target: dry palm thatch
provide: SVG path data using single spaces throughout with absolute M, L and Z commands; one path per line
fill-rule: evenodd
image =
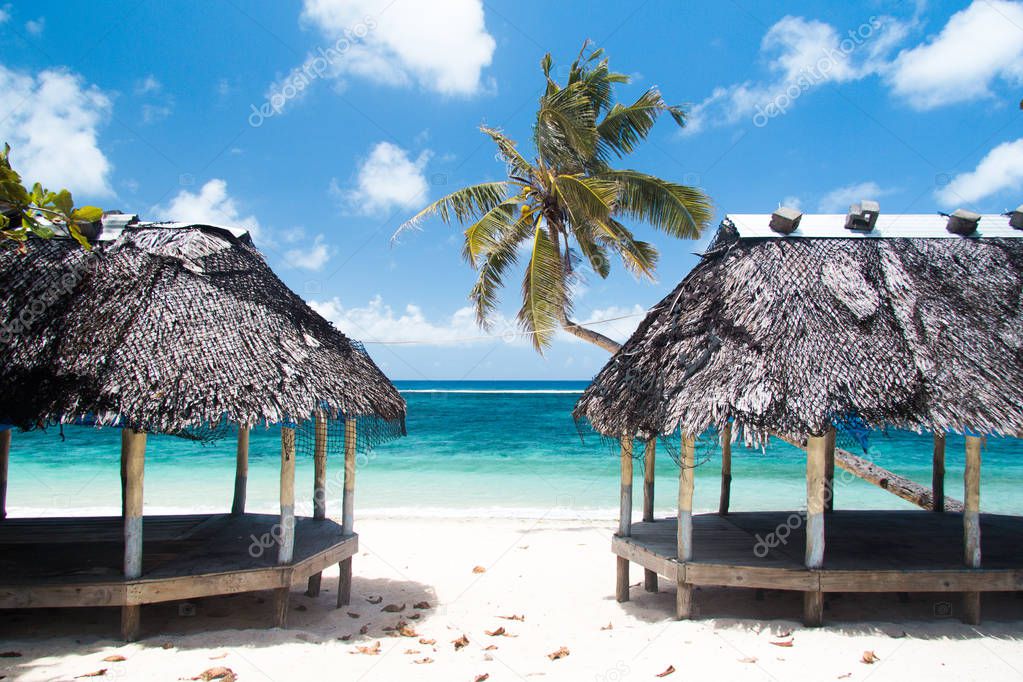
M 359 418 L 362 442 L 404 433 L 405 401 L 359 345 L 340 333 L 279 280 L 246 236 L 239 238 L 220 228 L 145 225 L 125 230 L 117 239 L 86 251 L 70 240 L 30 240 L 24 253 L 11 249 L 0 250 L 0 340 L 4 358 L 0 370 L 0 421 L 26 428 L 54 423 L 89 422 L 126 425 L 144 431 L 207 438 L 231 426 L 299 422 L 323 408 L 331 418 Z
M 1016 435 L 1023 432 L 1023 239 L 900 238 L 896 239 L 742 239 L 726 220 L 704 258 L 682 282 L 651 311 L 619 353 L 604 367 L 577 403 L 574 414 L 607 437 L 700 434 L 710 427 L 723 428 L 729 421 L 752 442 L 771 431 L 799 437 L 824 432 L 830 425 L 854 422 L 869 427 Z

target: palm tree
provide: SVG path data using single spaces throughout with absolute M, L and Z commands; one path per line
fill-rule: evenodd
M 541 354 L 559 328 L 614 353 L 620 346 L 610 338 L 572 322 L 571 286 L 581 277 L 580 264 L 585 263 L 603 279 L 610 272 L 610 254 L 617 254 L 626 269 L 638 276 L 653 279 L 659 254 L 653 245 L 638 239 L 619 219 L 645 222 L 671 236 L 696 240 L 712 218 L 712 203 L 702 191 L 633 170 L 615 170 L 609 163 L 630 153 L 647 137 L 661 113 L 668 113 L 680 127 L 685 124 L 685 112 L 681 107 L 667 105 L 656 88 L 647 89 L 631 106 L 614 102 L 614 85 L 629 82 L 628 76 L 610 71 L 602 50 L 589 50 L 588 40 L 571 66 L 564 87 L 551 77 L 552 61 L 549 53 L 540 61 L 546 83 L 533 128 L 534 157 L 530 162 L 519 150 L 516 143 L 499 130 L 483 125 L 480 130 L 494 141 L 508 167 L 508 179 L 467 186 L 430 204 L 398 229 L 395 237 L 434 213 L 449 225 L 453 219 L 465 225 L 463 255 L 479 276 L 470 294 L 480 326 L 487 328 L 506 274 L 528 244 L 530 256 L 525 268 L 518 322 Z

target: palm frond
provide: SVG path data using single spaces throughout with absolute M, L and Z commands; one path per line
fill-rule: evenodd
M 405 231 L 416 228 L 421 221 L 431 215 L 435 214 L 448 225 L 453 218 L 462 223 L 481 215 L 503 202 L 507 196 L 512 185 L 507 180 L 477 184 L 463 188 L 441 198 L 429 205 L 399 227 L 392 237 L 392 243 Z
M 680 108 L 667 105 L 657 88 L 652 88 L 644 92 L 632 105 L 615 104 L 597 126 L 599 136 L 598 153 L 603 160 L 607 160 L 612 154 L 622 157 L 634 151 L 638 143 L 646 139 L 661 113 L 668 112 L 678 119 L 676 114 L 684 116 L 684 112 Z
M 512 169 L 518 174 L 527 179 L 536 173 L 532 165 L 524 158 L 518 150 L 515 142 L 506 136 L 499 130 L 484 125 L 479 127 L 481 131 L 492 139 L 498 147 L 503 157 Z
M 549 166 L 558 166 L 566 163 L 574 167 L 595 154 L 597 140 L 597 134 L 594 114 L 584 85 L 577 83 L 544 95 L 541 99 L 534 129 L 534 143 L 542 161 Z
M 645 277 L 654 282 L 659 253 L 656 248 L 647 242 L 636 239 L 632 232 L 616 220 L 610 219 L 601 226 L 601 231 L 597 236 L 597 240 L 607 248 L 615 251 L 620 257 L 626 269 L 638 277 Z
M 498 301 L 498 293 L 503 285 L 503 278 L 506 271 L 518 261 L 519 245 L 533 234 L 534 219 L 527 215 L 522 215 L 511 227 L 504 232 L 491 248 L 484 253 L 482 261 L 478 267 L 477 278 L 469 297 L 473 303 L 478 325 L 486 330 L 490 328 L 489 318 L 496 308 Z
M 515 216 L 519 209 L 519 200 L 509 200 L 500 204 L 484 214 L 481 218 L 466 229 L 463 250 L 463 256 L 467 262 L 475 267 L 481 255 L 490 251 L 495 247 L 505 231 L 514 223 Z
M 588 264 L 602 279 L 606 279 L 610 272 L 610 261 L 606 248 L 594 237 L 592 224 L 586 224 L 573 226 L 573 235 Z
M 672 236 L 685 239 L 697 239 L 710 224 L 713 217 L 713 207 L 710 199 L 701 189 L 670 182 L 654 176 L 630 170 L 601 172 L 600 178 L 617 182 L 619 186 L 617 205 L 618 212 L 633 219 L 644 222 Z
M 565 174 L 555 176 L 553 185 L 562 206 L 568 213 L 573 222 L 582 224 L 607 220 L 615 208 L 615 202 L 619 189 L 615 182 L 586 176 L 579 174 Z
M 550 239 L 543 224 L 538 224 L 534 231 L 532 254 L 526 268 L 523 284 L 523 304 L 518 315 L 520 326 L 531 335 L 534 348 L 542 353 L 544 348 L 549 347 L 562 319 L 568 314 L 567 306 L 565 274 L 557 245 Z

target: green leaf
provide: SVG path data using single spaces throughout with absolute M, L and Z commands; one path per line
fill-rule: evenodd
M 484 183 L 463 188 L 437 200 L 422 210 L 399 227 L 392 237 L 392 242 L 405 231 L 415 228 L 426 217 L 435 214 L 444 222 L 448 224 L 454 219 L 463 224 L 485 213 L 504 201 L 511 187 L 509 182 L 501 181 Z
M 73 217 L 76 221 L 81 221 L 89 223 L 93 223 L 102 220 L 103 213 L 103 209 L 93 206 L 85 206 L 74 210 Z
M 519 323 L 525 331 L 530 332 L 534 348 L 542 353 L 544 348 L 549 347 L 558 328 L 568 313 L 568 302 L 566 296 L 565 275 L 557 246 L 549 237 L 543 224 L 538 224 L 535 229 L 531 257 L 526 269 L 523 284 L 523 304 L 518 315 Z
M 515 221 L 516 215 L 519 211 L 519 200 L 509 200 L 491 209 L 465 231 L 465 238 L 463 250 L 463 256 L 469 263 L 475 267 L 480 257 L 495 248 L 502 235 Z
M 496 308 L 498 301 L 498 293 L 503 284 L 503 277 L 507 269 L 517 262 L 520 244 L 529 239 L 532 234 L 533 219 L 524 214 L 513 226 L 502 234 L 496 243 L 485 255 L 478 268 L 478 276 L 469 296 L 473 303 L 478 324 L 485 329 L 490 329 L 489 317 Z
M 87 250 L 92 250 L 92 246 L 86 237 L 81 232 L 77 224 L 73 222 L 68 224 L 68 230 L 71 235 L 81 246 Z
M 72 220 L 73 208 L 73 201 L 71 193 L 66 189 L 62 189 L 53 196 L 53 204 L 58 212 L 62 214 L 68 221 Z
M 672 236 L 684 239 L 697 239 L 710 224 L 713 217 L 713 207 L 709 198 L 701 189 L 673 183 L 654 176 L 630 170 L 602 172 L 601 178 L 619 183 L 617 207 L 621 214 L 646 223 Z

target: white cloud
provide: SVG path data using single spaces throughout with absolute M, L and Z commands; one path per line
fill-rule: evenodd
M 11 19 L 11 14 L 12 5 L 8 3 L 0 6 L 0 24 L 5 23 Z
M 26 22 L 25 27 L 26 31 L 31 34 L 37 36 L 42 34 L 45 28 L 45 17 L 41 17 L 35 20 L 30 20 Z
M 164 104 L 143 104 L 141 109 L 142 113 L 142 121 L 146 124 L 151 124 L 166 119 L 172 113 L 173 109 L 170 105 Z
M 769 78 L 758 81 L 751 80 L 715 89 L 710 96 L 692 108 L 686 132 L 695 133 L 708 127 L 733 124 L 746 119 L 761 127 L 770 119 L 787 112 L 797 99 L 811 89 L 825 83 L 854 81 L 883 70 L 886 56 L 908 33 L 908 25 L 889 16 L 875 17 L 853 30 L 841 35 L 830 23 L 787 15 L 770 27 L 761 43 L 761 56 L 768 61 Z
M 267 240 L 255 215 L 243 215 L 236 202 L 227 192 L 227 184 L 225 180 L 216 178 L 207 181 L 196 194 L 184 189 L 165 206 L 155 206 L 152 210 L 158 219 L 237 227 L 242 227 L 248 230 L 254 241 Z
M 594 310 L 582 320 L 575 320 L 580 324 L 611 338 L 619 343 L 623 343 L 629 338 L 646 315 L 647 310 L 638 304 L 634 304 L 630 307 L 612 306 Z M 562 337 L 585 343 L 576 337 L 561 332 Z M 612 320 L 609 322 L 599 322 L 603 320 Z
M 137 82 L 134 89 L 135 95 L 142 95 L 161 92 L 162 88 L 162 84 L 154 75 L 150 74 L 143 79 Z
M 411 209 L 420 206 L 428 197 L 428 183 L 423 171 L 430 157 L 430 152 L 424 151 L 414 160 L 410 159 L 407 151 L 389 142 L 380 142 L 372 150 L 369 156 L 360 166 L 355 189 L 346 192 L 338 187 L 336 180 L 332 180 L 331 191 L 343 198 L 361 212 L 369 214 L 378 213 L 395 208 Z
M 113 194 L 109 184 L 111 164 L 98 145 L 98 131 L 109 115 L 112 103 L 107 94 L 94 86 L 86 85 L 80 76 L 69 71 L 49 69 L 33 75 L 0 66 L 0 92 L 4 92 L 3 103 L 0 107 L 0 140 L 8 141 L 13 147 L 12 160 L 27 183 L 38 181 L 50 188 L 68 187 L 75 195 L 109 196 Z
M 1020 33 L 1023 28 L 1023 3 L 1000 0 L 977 0 L 968 7 L 953 15 L 938 35 L 921 45 L 901 52 L 895 60 L 887 79 L 895 95 L 905 98 L 914 108 L 929 109 L 948 104 L 973 100 L 990 96 L 990 85 L 999 78 L 1023 84 L 1023 40 Z
M 868 181 L 836 188 L 824 195 L 819 202 L 818 211 L 822 213 L 846 213 L 850 205 L 863 199 L 876 200 L 885 195 L 890 194 L 894 191 L 880 187 L 876 182 Z
M 802 210 L 802 200 L 798 197 L 789 195 L 785 197 L 780 203 L 780 206 L 789 207 L 798 210 Z
M 473 95 L 483 89 L 482 72 L 491 62 L 497 42 L 486 30 L 482 0 L 447 0 L 443 2 L 423 2 L 419 0 L 305 0 L 302 15 L 303 21 L 317 28 L 331 40 L 338 40 L 335 46 L 343 54 L 331 64 L 333 76 L 352 75 L 391 85 L 407 85 L 414 82 L 427 89 L 447 95 Z
M 958 175 L 947 185 L 934 193 L 941 205 L 952 207 L 974 202 L 1007 190 L 1018 191 L 1023 187 L 1023 138 L 1001 144 L 990 151 L 979 163 L 975 170 Z
M 290 249 L 285 254 L 286 259 L 292 266 L 313 271 L 318 271 L 327 263 L 333 254 L 333 250 L 325 243 L 323 235 L 317 235 L 313 242 L 301 247 Z

